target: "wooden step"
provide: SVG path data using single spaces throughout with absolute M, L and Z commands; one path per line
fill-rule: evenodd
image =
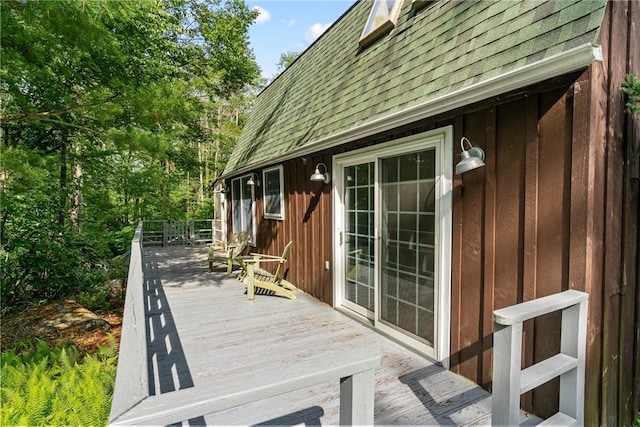
M 522 394 L 527 392 L 566 372 L 577 367 L 578 361 L 576 358 L 560 353 L 527 368 L 521 371 L 520 392 Z

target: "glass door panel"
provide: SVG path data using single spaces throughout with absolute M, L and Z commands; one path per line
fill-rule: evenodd
M 381 321 L 395 329 L 399 329 L 431 344 L 434 344 L 434 323 L 435 231 L 435 206 L 436 150 L 434 148 L 415 153 L 380 159 L 382 201 L 381 216 L 382 234 L 379 303 Z
M 346 167 L 344 171 L 345 209 L 345 230 L 344 234 L 345 252 L 345 265 L 344 296 L 346 300 L 363 309 L 367 313 L 373 313 L 375 300 L 374 293 L 375 280 L 374 267 L 374 251 L 375 247 L 374 228 L 374 206 L 375 162 L 369 162 Z

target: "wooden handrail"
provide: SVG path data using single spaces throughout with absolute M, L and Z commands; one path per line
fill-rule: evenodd
M 510 325 L 537 317 L 556 311 L 561 310 L 584 301 L 588 301 L 588 294 L 574 290 L 567 290 L 567 291 L 539 298 L 494 311 L 493 317 L 495 322 L 502 325 Z
M 254 371 L 237 374 L 243 378 L 225 378 L 204 390 L 193 388 L 150 397 L 142 402 L 131 412 L 111 421 L 109 425 L 166 425 L 265 399 L 330 381 L 340 381 L 340 425 L 373 425 L 374 405 L 374 371 L 381 363 L 381 355 L 371 355 L 369 349 L 356 349 L 323 354 L 289 365 L 287 369 L 277 381 L 273 381 L 273 374 L 267 368 L 263 373 Z
M 109 419 L 113 420 L 125 413 L 149 396 L 149 383 L 147 363 L 147 346 L 144 301 L 144 278 L 142 256 L 142 221 L 140 221 L 135 232 L 131 245 L 131 253 L 127 284 L 126 297 L 123 318 L 123 325 L 120 344 L 121 351 L 119 355 L 116 378 L 110 415 Z
M 494 330 L 492 402 L 492 425 L 518 425 L 520 420 L 520 395 L 541 385 L 556 377 L 560 377 L 559 412 L 539 425 L 582 425 L 584 421 L 584 390 L 586 333 L 588 294 L 573 290 L 559 293 L 494 311 Z M 525 369 L 521 369 L 522 341 L 523 322 L 562 309 L 561 344 L 560 353 Z

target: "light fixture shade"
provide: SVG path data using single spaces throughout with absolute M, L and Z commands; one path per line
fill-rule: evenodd
M 260 182 L 258 178 L 257 174 L 253 173 L 249 179 L 246 184 L 250 186 L 255 186 L 253 185 L 260 186 Z M 255 175 L 256 179 L 254 181 L 254 177 Z
M 477 147 L 473 147 L 467 138 L 463 137 L 461 140 L 461 146 L 462 150 L 461 155 L 461 160 L 456 165 L 455 171 L 456 175 L 461 174 L 480 167 L 485 166 L 484 160 L 485 158 L 485 153 L 481 148 Z M 464 150 L 464 140 L 468 143 L 470 148 L 468 150 Z
M 310 177 L 310 181 L 316 182 L 320 182 L 329 183 L 330 179 L 329 175 L 327 172 L 327 168 L 325 164 L 321 163 L 316 166 L 315 171 Z M 325 173 L 321 173 L 319 169 L 321 165 L 322 166 L 324 166 Z

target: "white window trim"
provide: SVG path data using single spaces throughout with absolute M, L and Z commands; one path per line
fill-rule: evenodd
M 419 148 L 440 145 L 439 180 L 436 189 L 439 200 L 438 248 L 435 261 L 438 272 L 438 285 L 434 291 L 434 308 L 437 314 L 435 318 L 435 341 L 433 347 L 427 346 L 407 335 L 396 333 L 394 329 L 384 325 L 379 318 L 380 310 L 376 307 L 376 314 L 373 320 L 376 328 L 434 360 L 442 363 L 445 368 L 449 367 L 450 348 L 451 298 L 451 268 L 453 189 L 453 126 L 445 127 L 334 156 L 332 168 L 333 172 L 333 223 L 334 271 L 334 307 L 341 308 L 345 299 L 341 287 L 344 270 L 343 258 L 340 235 L 345 228 L 341 215 L 337 215 L 337 210 L 344 209 L 339 184 L 345 180 L 342 174 L 343 166 L 353 162 L 376 161 L 381 157 L 399 155 Z M 376 237 L 380 236 L 380 225 L 376 224 Z M 376 175 L 376 187 L 379 179 Z M 376 306 L 379 300 L 376 294 Z M 379 259 L 378 252 L 375 259 Z M 377 204 L 376 209 L 381 209 Z
M 241 209 L 241 219 L 242 223 L 240 225 L 239 230 L 248 232 L 250 234 L 250 238 L 249 245 L 254 247 L 256 244 L 257 227 L 256 220 L 256 209 L 255 190 L 254 186 L 251 186 L 251 204 L 252 226 L 251 230 L 247 229 L 247 227 L 244 223 L 244 217 L 242 214 L 242 206 Z M 236 201 L 233 193 L 233 182 L 238 180 L 240 184 L 239 187 L 241 192 L 239 201 L 243 199 L 241 198 L 243 190 L 242 180 L 247 179 L 253 176 L 253 174 L 249 174 L 240 176 L 231 180 L 231 188 L 232 194 L 231 201 L 232 199 L 232 228 L 235 232 L 236 228 L 235 219 L 233 216 L 233 211 L 235 208 L 233 204 Z
M 264 218 L 268 219 L 283 220 L 285 219 L 285 210 L 284 187 L 284 178 L 283 169 L 282 165 L 278 165 L 270 168 L 263 169 L 263 177 L 262 181 L 263 185 L 263 204 Z M 268 213 L 267 210 L 267 199 L 266 188 L 267 178 L 266 176 L 268 172 L 278 171 L 279 179 L 279 184 L 280 188 L 279 192 L 280 204 L 280 211 L 278 214 Z
M 359 43 L 361 47 L 368 45 L 393 29 L 395 25 L 404 0 L 395 0 L 395 2 L 387 20 L 372 28 L 367 33 L 367 28 L 371 20 L 374 19 L 374 14 L 376 10 L 376 6 L 380 3 L 387 0 L 374 0 L 372 3 L 371 9 L 360 38 Z

